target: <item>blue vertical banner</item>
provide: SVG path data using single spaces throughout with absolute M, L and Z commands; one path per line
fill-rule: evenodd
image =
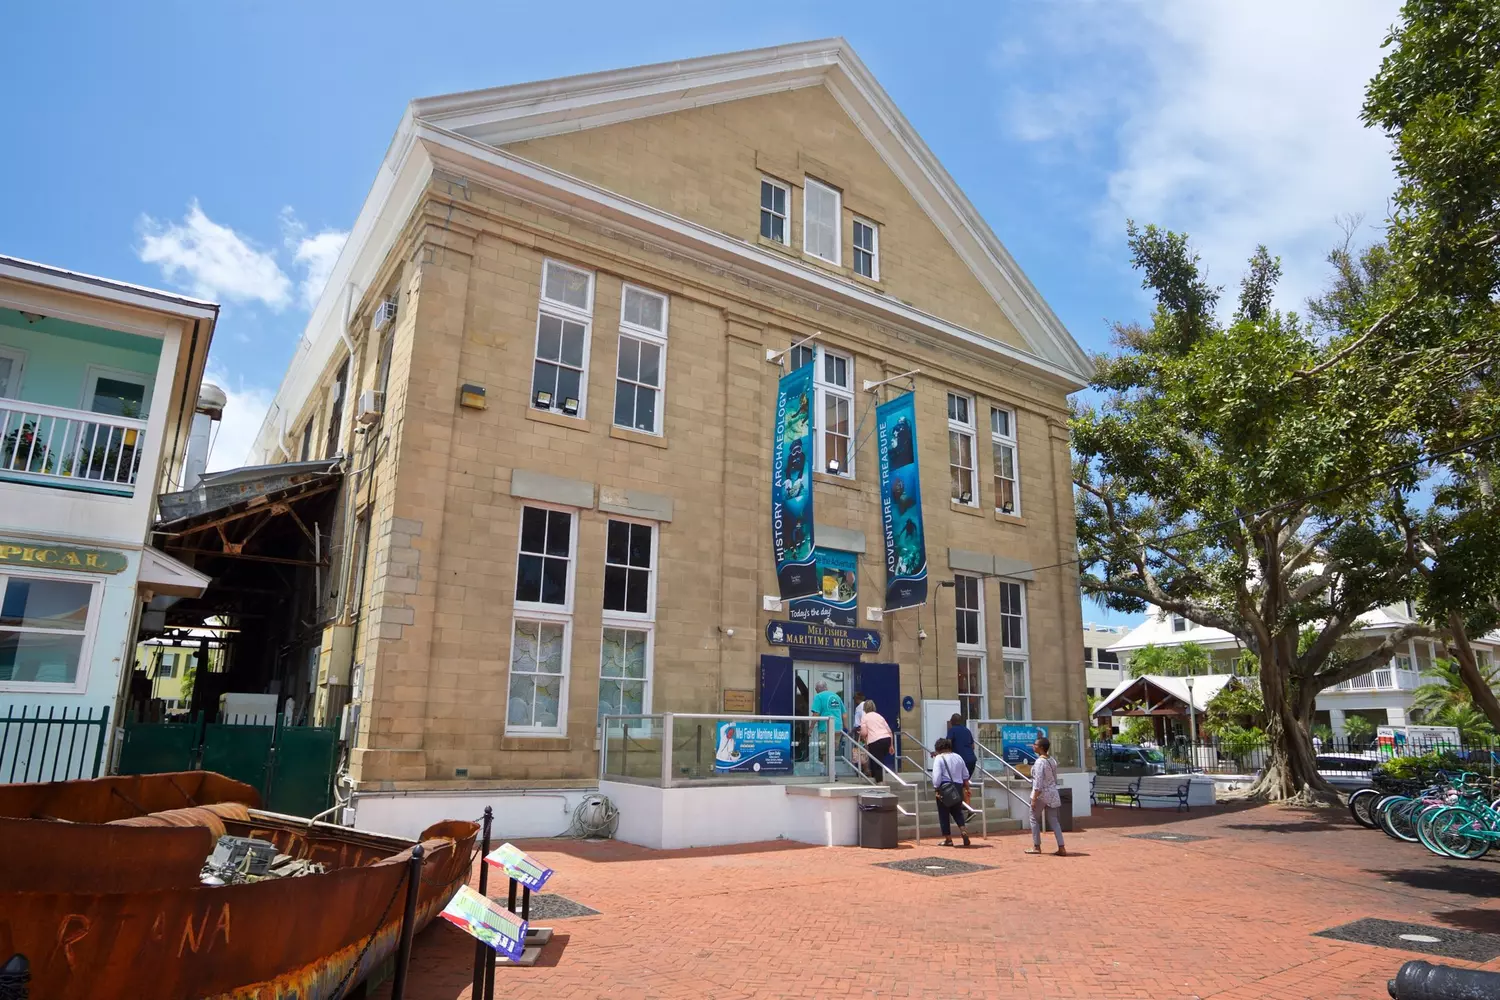
M 856 553 L 818 547 L 815 551 L 815 560 L 821 589 L 818 595 L 793 601 L 789 609 L 789 618 L 793 621 L 820 622 L 833 625 L 852 626 L 856 624 L 858 581 L 858 557 Z
M 885 610 L 892 610 L 924 604 L 927 598 L 927 567 L 915 430 L 914 393 L 909 392 L 878 406 L 876 414 L 882 510 L 887 568 Z
M 813 453 L 812 418 L 814 367 L 810 363 L 780 378 L 777 400 L 773 458 L 772 509 L 773 546 L 781 599 L 786 600 L 822 593 L 816 566 L 813 512 Z

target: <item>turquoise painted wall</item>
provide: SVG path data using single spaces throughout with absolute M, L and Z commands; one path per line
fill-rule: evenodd
M 15 310 L 0 310 L 0 344 L 25 351 L 26 357 L 19 398 L 25 401 L 70 408 L 80 408 L 87 369 L 92 364 L 155 377 L 163 344 L 155 339 L 48 318 L 30 324 Z

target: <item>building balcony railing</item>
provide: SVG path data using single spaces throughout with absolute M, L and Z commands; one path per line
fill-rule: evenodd
M 146 421 L 138 419 L 0 398 L 0 480 L 132 496 L 144 447 Z
M 1421 684 L 1419 671 L 1388 667 L 1384 667 L 1342 682 L 1334 689 L 1339 692 L 1351 692 L 1413 690 Z

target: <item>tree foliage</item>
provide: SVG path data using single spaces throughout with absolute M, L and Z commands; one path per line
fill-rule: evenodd
M 1169 676 L 1207 675 L 1214 672 L 1211 656 L 1207 650 L 1197 643 L 1188 642 L 1178 646 L 1159 646 L 1148 644 L 1130 655 L 1128 670 L 1131 677 L 1138 677 L 1150 675 Z
M 1266 714 L 1264 700 L 1258 684 L 1240 682 L 1228 684 L 1207 703 L 1202 725 L 1203 731 L 1218 738 L 1235 729 L 1261 729 L 1265 726 Z

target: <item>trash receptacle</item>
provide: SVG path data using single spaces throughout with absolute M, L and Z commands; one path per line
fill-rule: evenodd
M 1059 813 L 1061 828 L 1064 832 L 1073 832 L 1073 788 L 1060 785 L 1058 789 L 1061 802 Z
M 858 799 L 859 821 L 859 845 L 866 848 L 895 849 L 898 845 L 897 814 L 897 796 L 887 793 L 861 793 Z

